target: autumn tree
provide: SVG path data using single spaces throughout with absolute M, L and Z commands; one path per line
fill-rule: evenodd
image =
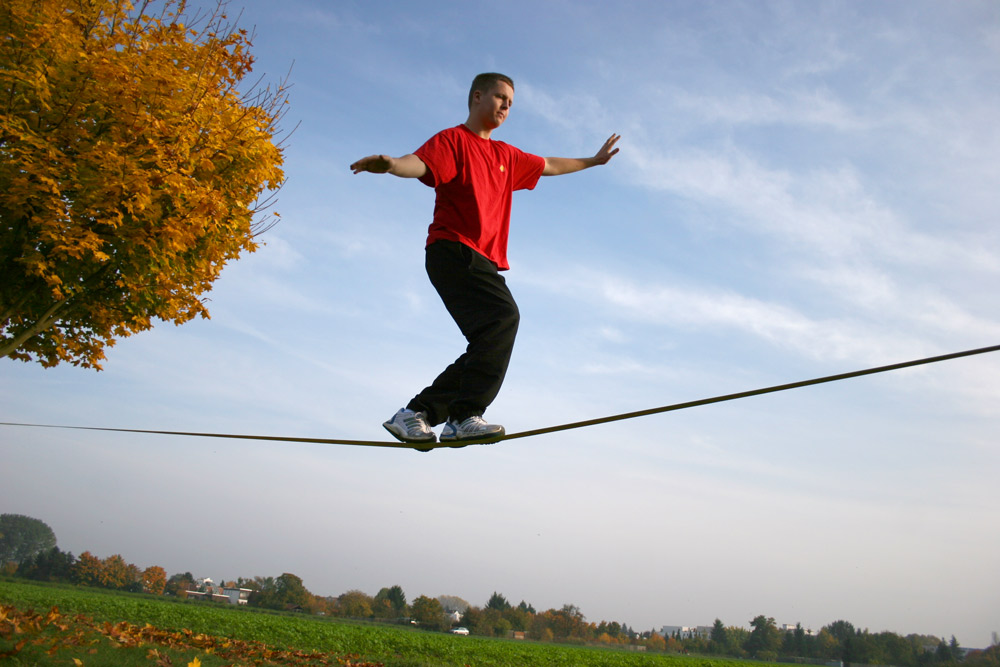
M 402 588 L 398 585 L 394 585 L 390 587 L 383 587 L 376 595 L 373 602 L 373 611 L 376 617 L 387 618 L 399 618 L 405 616 L 407 607 L 406 597 Z
M 93 555 L 88 551 L 84 551 L 79 557 L 73 567 L 72 576 L 73 582 L 86 586 L 100 587 L 104 585 L 104 569 L 102 561 Z
M 108 588 L 117 589 L 127 589 L 134 582 L 138 574 L 136 567 L 126 562 L 122 556 L 117 554 L 105 558 L 102 562 L 102 570 L 101 585 Z
M 339 615 L 350 618 L 369 618 L 373 616 L 373 600 L 370 596 L 359 590 L 351 590 L 341 595 L 338 600 Z
M 142 587 L 142 591 L 149 594 L 158 595 L 162 595 L 165 591 L 167 580 L 165 570 L 159 566 L 150 566 L 143 571 L 141 579 Z
M 444 610 L 440 602 L 436 599 L 421 595 L 412 602 L 412 617 L 419 625 L 428 629 L 438 630 L 443 629 L 446 625 L 446 618 Z
M 546 613 L 550 615 L 551 621 L 551 627 L 556 637 L 566 638 L 569 637 L 584 637 L 586 632 L 586 627 L 585 618 L 578 606 L 570 604 L 566 604 L 559 610 L 550 610 Z
M 616 641 L 622 636 L 622 628 L 621 624 L 615 621 L 613 622 L 600 621 L 595 630 L 596 634 L 600 637 L 606 635 L 607 639 L 602 641 L 606 643 L 612 640 Z
M 648 638 L 643 643 L 649 650 L 656 651 L 665 651 L 667 648 L 667 640 L 661 635 L 653 631 Z
M 462 624 L 476 634 L 485 636 L 496 637 L 506 637 L 513 627 L 509 620 L 504 617 L 504 613 L 494 608 L 485 608 L 471 614 L 467 611 Z
M 1000 667 L 1000 643 L 994 642 L 988 649 L 972 651 L 963 661 L 964 667 Z
M 193 575 L 189 572 L 177 573 L 172 575 L 167 579 L 164 592 L 168 595 L 172 595 L 180 597 L 185 597 L 188 590 L 194 589 L 195 583 Z
M 257 217 L 283 182 L 283 149 L 276 139 L 286 98 L 286 86 L 241 85 L 252 68 L 252 35 L 228 23 L 223 0 L 213 10 L 193 18 L 185 16 L 186 0 L 17 0 L 0 2 L 0 217 L 0 355 L 53 367 L 61 361 L 98 369 L 106 348 L 119 338 L 152 328 L 154 318 L 181 324 L 197 316 L 209 317 L 202 298 L 227 262 L 257 248 L 255 237 L 276 219 Z
M 331 599 L 325 596 L 310 594 L 309 600 L 304 609 L 307 613 L 314 615 L 330 615 L 335 609 L 335 605 L 331 605 Z
M 0 565 L 10 562 L 19 563 L 41 552 L 47 551 L 55 547 L 57 541 L 53 530 L 44 522 L 38 519 L 18 514 L 1 514 L 0 519 Z

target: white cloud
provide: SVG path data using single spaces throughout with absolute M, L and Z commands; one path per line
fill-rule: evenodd
M 675 107 L 676 111 L 702 123 L 706 122 L 723 123 L 729 125 L 752 125 L 815 126 L 835 131 L 860 131 L 869 127 L 870 122 L 857 115 L 830 91 L 822 88 L 814 88 L 806 90 L 790 90 L 778 96 L 756 92 L 737 92 L 725 96 L 679 89 L 669 91 L 659 94 L 666 105 Z
M 956 237 L 943 227 L 934 235 L 909 227 L 901 215 L 882 203 L 864 187 L 862 175 L 855 169 L 846 166 L 836 170 L 818 169 L 802 173 L 766 167 L 747 154 L 733 148 L 722 152 L 693 149 L 670 152 L 646 146 L 635 146 L 625 159 L 634 167 L 635 182 L 642 187 L 668 192 L 725 211 L 717 220 L 718 225 L 736 227 L 745 233 L 771 236 L 775 244 L 792 246 L 799 252 L 807 252 L 824 259 L 839 262 L 860 258 L 894 262 L 921 267 L 946 267 L 955 266 L 994 273 L 1000 272 L 1000 257 L 992 248 L 976 243 L 983 235 Z

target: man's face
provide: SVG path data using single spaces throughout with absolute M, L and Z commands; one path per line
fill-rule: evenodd
M 484 127 L 492 130 L 498 128 L 506 119 L 513 101 L 514 91 L 510 85 L 499 80 L 490 91 L 483 93 L 478 91 L 474 94 L 472 111 L 480 120 Z

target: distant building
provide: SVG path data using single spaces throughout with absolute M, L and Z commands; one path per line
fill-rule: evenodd
M 247 605 L 252 589 L 219 586 L 215 586 L 213 581 L 209 578 L 205 578 L 198 581 L 198 589 L 185 591 L 189 599 L 202 599 L 215 602 L 226 602 L 233 605 Z
M 689 639 L 698 637 L 708 639 L 711 637 L 713 626 L 671 626 L 662 626 L 660 633 L 665 637 L 677 637 L 680 639 Z M 799 624 L 778 624 L 777 629 L 782 632 L 794 632 Z M 810 629 L 803 629 L 804 633 L 809 636 L 816 636 L 816 632 Z
M 228 597 L 230 604 L 237 605 L 244 605 L 248 604 L 248 599 L 253 590 L 244 588 L 223 588 L 222 590 L 224 595 Z
M 193 590 L 189 590 L 185 592 L 188 599 L 197 599 L 206 600 L 214 602 L 229 602 L 230 600 L 228 596 L 208 590 L 204 591 Z
M 676 637 L 682 639 L 689 639 L 698 637 L 705 638 L 710 638 L 712 626 L 663 626 L 660 632 L 665 637 Z

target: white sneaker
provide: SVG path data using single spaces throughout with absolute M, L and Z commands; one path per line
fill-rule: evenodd
M 384 428 L 398 440 L 405 443 L 425 443 L 436 442 L 436 436 L 426 421 L 427 415 L 423 412 L 416 412 L 402 407 L 391 419 L 383 423 Z
M 495 442 L 499 440 L 506 434 L 503 426 L 487 423 L 480 415 L 473 415 L 457 424 L 450 419 L 446 423 L 440 438 L 441 442 L 471 441 L 488 442 Z

